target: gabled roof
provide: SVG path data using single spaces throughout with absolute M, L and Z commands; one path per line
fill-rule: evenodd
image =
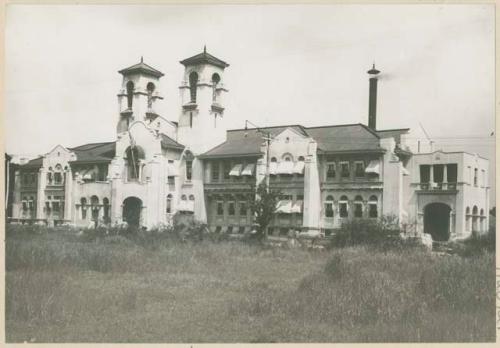
M 160 134 L 161 136 L 161 146 L 165 148 L 169 148 L 184 149 L 185 147 L 185 146 L 177 142 L 171 138 L 164 134 Z
M 223 69 L 229 66 L 229 64 L 210 54 L 206 52 L 206 47 L 204 47 L 204 51 L 201 53 L 186 59 L 185 59 L 179 62 L 187 67 L 188 66 L 196 65 L 201 64 L 210 64 L 219 67 Z
M 275 136 L 288 128 L 290 128 L 306 136 L 314 139 L 318 145 L 318 151 L 326 153 L 372 152 L 383 152 L 377 133 L 366 126 L 362 124 L 349 124 L 342 125 L 315 127 L 306 127 L 299 125 L 292 125 L 260 128 L 260 131 L 271 133 L 271 136 Z M 227 140 L 221 144 L 201 155 L 202 158 L 216 157 L 261 156 L 261 145 L 264 143 L 263 134 L 254 128 L 252 129 L 241 129 L 229 130 L 227 133 Z
M 125 76 L 128 75 L 139 73 L 152 76 L 155 77 L 159 77 L 157 78 L 164 76 L 164 74 L 158 70 L 150 66 L 143 62 L 143 58 L 141 56 L 141 62 L 124 69 L 120 70 L 119 73 Z

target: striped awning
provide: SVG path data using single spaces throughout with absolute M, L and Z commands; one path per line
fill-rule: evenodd
M 234 165 L 229 174 L 231 176 L 240 176 L 241 174 L 242 169 L 243 165 L 241 164 L 237 164 L 235 165 Z

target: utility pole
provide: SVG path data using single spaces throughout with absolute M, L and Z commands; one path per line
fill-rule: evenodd
M 266 168 L 265 177 L 266 187 L 266 191 L 269 192 L 270 188 L 269 186 L 270 182 L 270 175 L 269 171 L 270 165 L 270 158 L 269 154 L 270 146 L 271 141 L 274 139 L 271 135 L 271 133 L 267 131 L 264 131 L 257 126 L 251 122 L 247 120 L 245 120 L 245 130 L 249 129 L 248 128 L 248 124 L 254 126 L 257 131 L 263 135 L 263 138 L 266 142 Z

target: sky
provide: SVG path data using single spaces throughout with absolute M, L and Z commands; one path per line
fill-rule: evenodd
M 298 124 L 308 126 L 360 123 L 368 123 L 368 71 L 374 61 L 381 74 L 378 88 L 377 129 L 411 128 L 410 145 L 416 152 L 418 140 L 422 151 L 428 151 L 428 143 L 422 127 L 434 142 L 434 149 L 473 152 L 490 159 L 490 182 L 494 190 L 495 137 L 491 135 L 495 128 L 495 73 L 494 8 L 493 4 L 479 5 L 168 5 L 161 6 L 117 5 L 10 5 L 6 14 L 5 91 L 5 147 L 8 154 L 44 154 L 58 144 L 69 147 L 86 143 L 114 140 L 118 115 L 117 94 L 121 85 L 121 75 L 116 71 L 139 62 L 142 55 L 145 62 L 164 73 L 159 90 L 165 98 L 156 109 L 165 118 L 177 121 L 180 109 L 179 86 L 183 76 L 183 67 L 178 61 L 201 52 L 206 44 L 208 52 L 229 63 L 223 79 L 229 91 L 225 98 L 228 129 L 243 128 L 246 118 L 259 126 Z

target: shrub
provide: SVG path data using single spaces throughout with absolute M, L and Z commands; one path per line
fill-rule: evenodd
M 339 231 L 332 237 L 332 246 L 345 247 L 360 244 L 375 244 L 373 245 L 392 242 L 399 243 L 399 238 L 400 230 L 397 218 L 393 216 L 384 216 L 377 220 L 371 219 L 355 219 L 349 220 L 343 223 Z

